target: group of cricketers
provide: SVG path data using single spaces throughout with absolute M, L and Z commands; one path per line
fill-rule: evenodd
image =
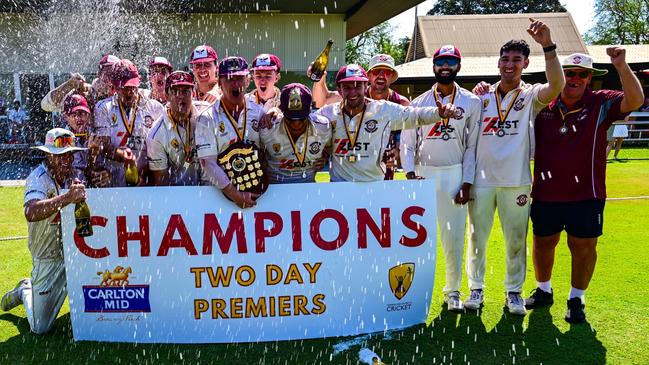
M 46 160 L 29 175 L 25 189 L 25 215 L 29 223 L 29 246 L 34 266 L 31 279 L 24 279 L 2 298 L 1 307 L 5 311 L 24 303 L 32 332 L 42 333 L 50 330 L 66 296 L 59 214 L 61 207 L 85 200 L 85 187 L 121 187 L 133 185 L 213 185 L 241 208 L 253 207 L 260 194 L 240 189 L 218 158 L 233 144 L 254 145 L 264 159 L 264 172 L 271 184 L 314 182 L 316 172 L 328 163 L 331 181 L 367 182 L 383 180 L 397 154 L 408 179 L 435 178 L 439 232 L 446 263 L 445 303 L 450 311 L 479 310 L 484 301 L 487 244 L 496 208 L 500 218 L 506 247 L 505 305 L 511 314 L 526 315 L 527 309 L 554 303 L 550 281 L 554 252 L 561 231 L 566 230 L 573 259 L 572 285 L 565 319 L 573 324 L 585 321 L 584 294 L 595 267 L 597 236 L 602 235 L 606 130 L 611 123 L 643 104 L 642 88 L 624 60 L 625 49 L 613 46 L 607 51 L 622 81 L 623 93 L 608 90 L 592 91 L 588 86 L 592 77 L 605 71 L 594 69 L 589 55 L 574 54 L 560 62 L 547 24 L 530 18 L 529 35 L 544 50 L 546 84 L 527 84 L 520 79 L 529 62 L 530 47 L 524 40 L 511 40 L 501 47 L 498 63 L 501 79 L 494 85 L 481 83 L 470 92 L 454 82 L 461 68 L 461 51 L 452 45 L 441 46 L 432 57 L 436 83 L 412 102 L 389 88 L 398 77 L 392 57 L 383 54 L 372 57 L 368 71 L 355 64 L 344 65 L 335 75 L 336 91 L 328 91 L 324 77 L 311 88 L 297 82 L 278 88 L 282 67 L 280 59 L 272 54 L 260 54 L 249 64 L 242 56 L 219 59 L 215 50 L 207 45 L 197 46 L 188 59 L 193 73 L 176 71 L 165 57 L 154 57 L 149 64 L 149 89 L 141 89 L 138 68 L 130 61 L 107 54 L 99 63 L 98 77 L 89 85 L 79 73 L 49 93 L 42 101 L 43 110 L 61 112 L 68 127 L 51 129 L 39 149 L 46 153 Z M 531 210 L 534 234 L 533 255 L 538 288 L 525 300 L 521 295 L 526 273 L 526 237 Z M 465 299 L 460 296 L 462 272 L 466 270 L 470 291 Z M 401 131 L 400 149 L 393 149 L 394 131 Z M 469 219 L 469 241 L 465 251 L 467 212 Z M 530 169 L 530 159 L 536 158 L 533 181 Z M 255 89 L 246 93 L 252 77 Z

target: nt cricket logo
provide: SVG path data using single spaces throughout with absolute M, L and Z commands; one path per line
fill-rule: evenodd
M 517 135 L 518 133 L 519 120 L 509 121 L 502 121 L 497 117 L 486 117 L 482 122 L 483 127 L 482 135 L 494 135 L 499 137 L 503 137 L 506 135 Z

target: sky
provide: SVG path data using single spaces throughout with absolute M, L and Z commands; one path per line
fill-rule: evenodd
M 594 0 L 559 0 L 571 14 L 576 24 L 579 31 L 582 35 L 592 26 L 592 19 L 594 16 Z M 390 23 L 395 29 L 395 35 L 394 39 L 399 39 L 405 36 L 411 37 L 415 21 L 415 7 L 414 7 L 390 19 Z M 418 5 L 418 15 L 423 17 L 433 6 L 436 0 L 427 0 Z

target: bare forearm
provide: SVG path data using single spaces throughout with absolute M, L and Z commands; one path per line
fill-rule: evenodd
M 643 104 L 644 98 L 642 87 L 639 80 L 630 68 L 626 62 L 624 64 L 616 68 L 619 75 L 624 95 L 620 107 L 622 112 L 630 112 L 638 109 Z
M 217 187 L 222 190 L 226 188 L 230 183 L 229 179 L 221 167 L 217 163 L 214 159 L 210 158 L 205 158 L 200 160 L 206 176 L 209 182 L 213 185 Z
M 56 213 L 61 209 L 71 203 L 70 202 L 66 193 L 49 199 L 37 200 L 30 200 L 25 206 L 24 213 L 28 222 L 33 222 L 40 221 L 47 218 Z
M 548 81 L 540 91 L 539 89 L 539 101 L 546 104 L 550 102 L 559 95 L 565 85 L 565 79 L 562 67 L 555 51 L 545 52 L 545 70 L 546 78 Z

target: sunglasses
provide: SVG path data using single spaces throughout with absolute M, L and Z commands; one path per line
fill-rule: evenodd
M 74 137 L 70 136 L 60 136 L 56 138 L 55 139 L 53 145 L 57 148 L 62 148 L 74 146 Z
M 372 70 L 369 72 L 376 75 L 380 75 L 382 74 L 387 77 L 390 77 L 395 74 L 394 73 L 392 70 L 383 68 L 376 68 Z
M 460 63 L 460 60 L 455 58 L 441 58 L 434 61 L 434 65 L 438 67 L 442 67 L 446 64 L 450 67 L 454 67 Z
M 565 76 L 568 78 L 572 78 L 576 76 L 577 76 L 582 79 L 586 79 L 587 78 L 591 75 L 590 71 L 581 71 L 577 72 L 577 71 L 570 70 L 565 72 Z

